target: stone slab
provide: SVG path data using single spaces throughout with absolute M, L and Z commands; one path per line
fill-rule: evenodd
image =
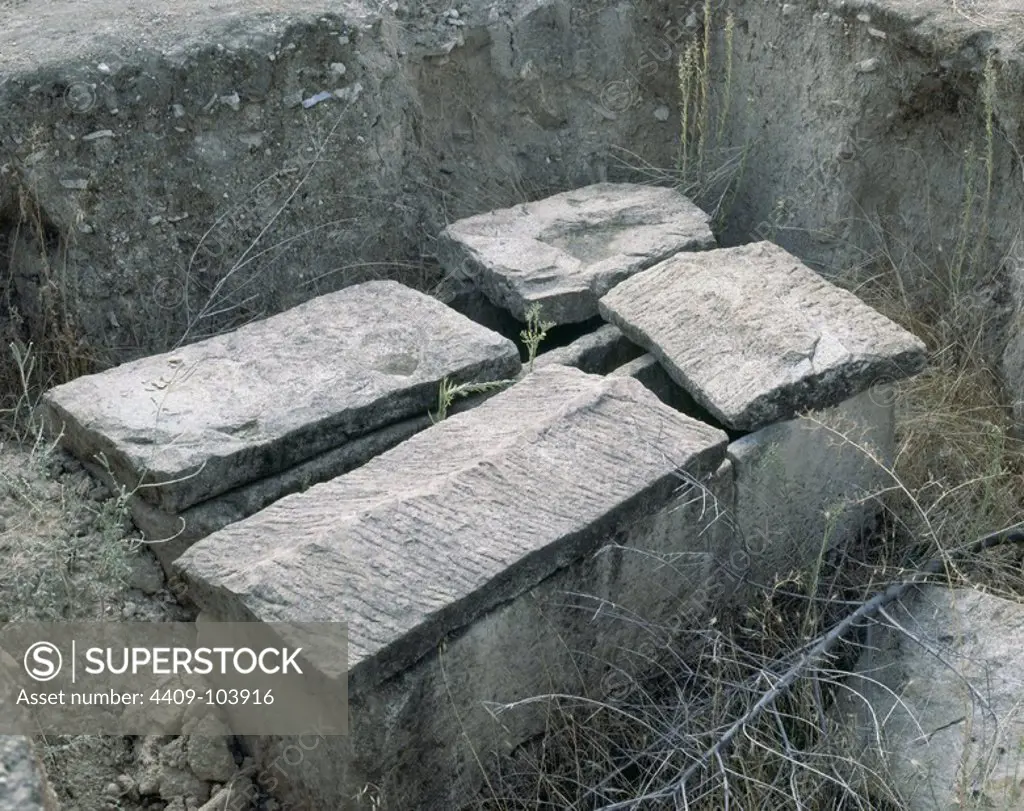
M 507 209 L 498 210 L 457 221 L 442 231 L 437 246 L 439 262 L 453 277 L 471 279 L 494 304 L 509 311 L 518 320 L 525 321 L 528 307 L 540 303 L 545 318 L 558 324 L 584 321 L 597 315 L 597 300 L 620 281 L 680 251 L 704 250 L 715 246 L 708 215 L 674 189 L 632 184 L 600 183 Z
M 440 380 L 485 381 L 515 377 L 521 367 L 516 345 L 426 295 L 388 280 L 351 286 L 224 335 L 77 379 L 47 392 L 42 410 L 53 434 L 64 428 L 62 442 L 73 454 L 87 460 L 103 453 L 116 479 L 131 490 L 142 481 L 138 496 L 164 512 L 175 513 L 245 484 L 272 476 L 365 434 L 410 417 L 421 416 L 435 405 Z
M 257 514 L 204 538 L 181 556 L 175 564 L 192 600 L 202 609 L 223 620 L 311 620 L 348 622 L 351 689 L 380 682 L 424 656 L 448 633 L 465 626 L 486 611 L 534 587 L 538 582 L 604 543 L 626 524 L 668 502 L 679 483 L 677 469 L 689 467 L 714 470 L 724 457 L 727 435 L 668 408 L 636 381 L 592 376 L 568 367 L 543 368 L 471 410 L 434 425 L 351 473 L 281 500 Z
M 785 250 L 767 241 L 744 246 L 675 256 L 621 283 L 600 301 L 601 315 L 654 355 L 667 372 L 722 424 L 737 430 L 752 431 L 807 410 L 831 407 L 879 382 L 899 380 L 922 371 L 927 361 L 925 344 L 850 293 L 826 281 Z
M 861 768 L 857 780 L 865 779 L 880 798 L 898 790 L 900 807 L 912 811 L 963 808 L 1020 810 L 1024 805 L 1021 783 L 1024 718 L 1021 714 L 1021 697 L 1024 692 L 1024 605 L 973 589 L 930 584 L 918 587 L 886 609 L 888 616 L 871 624 L 855 673 L 847 682 L 830 714 L 836 732 L 837 764 L 852 759 Z
M 262 739 L 255 746 L 256 762 L 279 777 L 277 797 L 286 808 L 359 810 L 347 800 L 368 783 L 378 787 L 389 809 L 465 809 L 479 806 L 480 790 L 497 775 L 494 754 L 506 755 L 550 729 L 552 704 L 532 698 L 551 695 L 580 696 L 626 709 L 643 699 L 644 676 L 678 671 L 695 639 L 703 639 L 713 614 L 713 564 L 720 548 L 728 546 L 728 524 L 708 508 L 711 502 L 731 503 L 731 475 L 704 477 L 698 465 L 688 468 L 708 490 L 707 500 L 680 492 L 660 509 L 650 509 L 609 538 L 602 548 L 547 577 L 533 589 L 492 609 L 395 677 L 364 691 L 349 690 L 350 737 Z M 303 756 L 293 769 L 274 769 L 284 752 L 302 747 Z

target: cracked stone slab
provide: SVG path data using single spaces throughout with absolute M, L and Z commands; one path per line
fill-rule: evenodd
M 259 513 L 202 539 L 174 563 L 196 605 L 221 620 L 311 620 L 348 622 L 351 684 L 373 685 L 408 666 L 435 647 L 446 634 L 463 627 L 497 605 L 525 593 L 551 574 L 588 554 L 676 497 L 681 469 L 698 476 L 716 469 L 723 459 L 728 436 L 663 404 L 636 380 L 589 375 L 571 367 L 553 366 L 537 371 L 473 409 L 440 422 L 348 474 L 279 501 Z
M 491 301 L 524 323 L 530 305 L 540 304 L 545 319 L 559 324 L 581 322 L 598 315 L 597 303 L 601 296 L 624 279 L 678 252 L 704 250 L 715 246 L 707 214 L 674 189 L 632 184 L 600 183 L 532 202 L 463 219 L 448 226 L 439 236 L 438 255 L 442 265 L 456 279 L 471 280 Z
M 103 454 L 116 480 L 130 490 L 142 483 L 136 495 L 164 512 L 175 513 L 249 483 L 270 477 L 382 427 L 423 414 L 436 405 L 438 386 L 445 376 L 456 382 L 512 379 L 522 367 L 513 342 L 475 323 L 428 296 L 392 281 L 373 281 L 349 287 L 223 335 L 77 379 L 50 390 L 44 397 L 42 413 L 53 435 L 63 430 L 62 445 L 85 461 Z
M 600 314 L 636 343 L 649 351 L 678 384 L 725 426 L 750 432 L 806 411 L 832 407 L 874 385 L 903 379 L 922 371 L 927 361 L 924 343 L 847 291 L 829 283 L 782 248 L 767 241 L 744 246 L 675 256 L 621 283 L 600 301 Z

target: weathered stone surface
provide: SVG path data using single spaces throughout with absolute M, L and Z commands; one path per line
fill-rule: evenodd
M 58 811 L 59 805 L 50 783 L 32 735 L 38 731 L 38 724 L 27 706 L 6 702 L 2 707 L 6 731 L 11 732 L 25 732 L 26 734 L 0 734 L 0 809 L 15 811 Z M 9 654 L 8 649 L 18 650 L 18 646 L 8 645 L 6 641 L 0 648 L 0 680 L 9 687 L 21 683 L 24 670 L 18 652 L 18 661 Z
M 58 811 L 59 806 L 47 779 L 46 775 L 31 738 L 18 735 L 0 735 L 0 808 L 21 811 Z
M 171 563 L 198 540 L 232 523 L 255 513 L 282 497 L 343 474 L 351 470 L 431 424 L 430 416 L 426 415 L 403 421 L 354 439 L 342 446 L 281 472 L 240 487 L 191 507 L 180 513 L 168 513 L 134 495 L 129 500 L 132 518 L 166 571 L 170 571 Z M 99 466 L 87 463 L 90 472 L 109 484 L 113 484 L 111 477 Z M 452 410 L 456 411 L 466 402 L 461 400 Z
M 1021 798 L 1021 742 L 1024 738 L 1021 697 L 1024 692 L 1024 605 L 971 589 L 927 585 L 911 593 L 908 598 L 886 609 L 893 620 L 913 638 L 886 622 L 873 628 L 848 690 L 841 690 L 834 715 L 838 728 L 847 733 L 843 755 L 853 757 L 900 794 L 900 807 L 913 811 L 960 808 L 1021 809 L 1024 805 Z
M 44 415 L 55 434 L 63 426 L 63 445 L 84 460 L 103 453 L 116 478 L 132 490 L 139 482 L 160 485 L 138 489 L 138 496 L 167 512 L 177 512 L 244 484 L 276 474 L 383 426 L 423 413 L 435 404 L 438 384 L 445 376 L 457 381 L 502 379 L 514 376 L 521 367 L 514 343 L 472 322 L 432 298 L 391 281 L 359 284 L 312 300 L 276 316 L 172 352 L 136 361 L 53 388 L 44 398 Z
M 198 540 L 234 522 L 250 516 L 281 498 L 348 472 L 432 424 L 430 414 L 419 417 L 402 421 L 354 439 L 344 445 L 279 473 L 243 486 L 193 506 L 180 513 L 167 513 L 136 496 L 129 497 L 131 516 L 167 573 L 171 573 L 171 563 Z M 456 400 L 449 408 L 448 414 L 456 414 L 474 407 L 498 391 L 498 390 Z M 92 474 L 112 487 L 117 485 L 107 472 L 98 465 L 85 463 Z
M 438 257 L 447 271 L 457 277 L 472 280 L 496 305 L 505 308 L 522 322 L 531 304 L 541 304 L 545 318 L 560 324 L 583 321 L 597 315 L 597 299 L 622 280 L 680 251 L 701 250 L 715 246 L 708 215 L 673 189 L 629 184 L 600 183 L 508 209 L 498 210 L 457 221 L 443 231 L 438 243 Z
M 848 399 L 837 406 L 800 418 L 771 425 L 730 443 L 727 453 L 733 469 L 735 502 L 729 515 L 735 531 L 734 544 L 722 564 L 723 580 L 733 601 L 742 603 L 756 588 L 772 586 L 776 577 L 807 568 L 824 550 L 850 541 L 879 510 L 876 496 L 893 484 L 886 467 L 893 465 L 895 452 L 895 396 L 890 386 L 882 386 Z
M 679 384 L 726 426 L 748 432 L 791 417 L 804 410 L 831 407 L 881 381 L 897 380 L 918 373 L 926 363 L 925 344 L 847 292 L 829 283 L 778 246 L 763 242 L 741 247 L 677 255 L 619 284 L 600 301 L 601 315 L 650 352 Z
M 360 787 L 372 782 L 396 809 L 453 809 L 470 807 L 491 764 L 490 752 L 506 755 L 517 746 L 540 736 L 551 722 L 552 703 L 534 698 L 554 694 L 588 697 L 620 708 L 644 699 L 632 676 L 678 670 L 678 652 L 707 626 L 710 570 L 718 548 L 727 546 L 728 525 L 707 508 L 708 501 L 730 502 L 731 477 L 708 476 L 700 463 L 683 469 L 705 482 L 711 495 L 706 502 L 678 492 L 658 509 L 653 506 L 606 540 L 606 546 L 551 575 L 531 590 L 491 610 L 409 668 L 371 689 L 350 692 L 351 736 L 313 741 L 300 738 L 260 740 L 258 760 L 267 771 L 301 746 L 304 755 L 295 768 L 275 770 L 288 794 L 279 794 L 286 807 L 359 809 L 346 801 Z M 666 646 L 667 635 L 677 642 Z
M 351 473 L 281 500 L 257 514 L 204 538 L 176 561 L 192 600 L 215 617 L 230 619 L 346 621 L 349 625 L 350 689 L 381 682 L 427 653 L 449 632 L 464 627 L 487 610 L 530 589 L 547 576 L 593 550 L 631 520 L 665 503 L 678 483 L 676 469 L 687 466 L 715 468 L 724 456 L 726 434 L 669 409 L 634 380 L 601 378 L 560 366 L 538 371 L 474 409 L 434 425 Z

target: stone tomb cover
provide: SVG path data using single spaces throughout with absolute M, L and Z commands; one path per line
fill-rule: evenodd
M 373 281 L 319 297 L 277 315 L 174 351 L 138 360 L 55 387 L 44 396 L 41 410 L 51 432 L 77 457 L 93 463 L 100 454 L 118 482 L 130 489 L 143 482 L 136 495 L 170 514 L 287 469 L 356 438 L 435 407 L 440 380 L 487 381 L 514 377 L 520 369 L 519 351 L 511 341 L 475 323 L 430 297 L 392 281 Z

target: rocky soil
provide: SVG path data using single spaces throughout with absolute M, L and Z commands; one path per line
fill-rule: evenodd
M 7 440 L 0 444 L 0 554 L 6 562 L 0 578 L 0 621 L 119 620 L 150 622 L 194 621 L 194 612 L 181 604 L 166 581 L 161 567 L 126 520 L 118 497 L 93 478 L 76 460 L 43 444 Z M 164 811 L 275 811 L 280 806 L 261 791 L 257 775 L 233 739 L 209 720 L 191 720 L 184 727 L 191 735 L 134 737 L 94 736 L 40 736 L 35 743 L 63 811 L 97 811 L 109 809 Z

